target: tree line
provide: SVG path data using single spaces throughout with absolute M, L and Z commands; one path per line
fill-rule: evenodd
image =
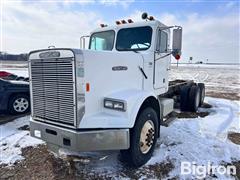
M 15 61 L 27 61 L 28 57 L 28 54 L 26 53 L 16 54 L 12 54 L 4 52 L 1 52 L 0 50 L 0 60 L 4 60 Z

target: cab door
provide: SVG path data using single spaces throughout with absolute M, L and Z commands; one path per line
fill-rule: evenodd
M 166 92 L 168 89 L 168 73 L 170 65 L 170 52 L 169 48 L 170 44 L 169 43 L 169 39 L 170 31 L 168 30 L 163 30 L 159 29 L 157 32 L 157 38 L 154 62 L 154 89 L 156 89 L 161 90 L 158 92 Z

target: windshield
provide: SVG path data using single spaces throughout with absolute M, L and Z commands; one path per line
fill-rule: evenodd
M 90 45 L 89 49 L 94 50 L 106 50 L 111 51 L 113 48 L 115 32 L 112 29 L 111 31 L 107 31 L 101 32 L 93 33 L 90 39 Z
M 152 32 L 152 28 L 148 26 L 144 27 L 139 27 L 122 29 L 118 31 L 116 43 L 116 49 L 120 51 L 125 51 L 144 50 L 148 49 L 151 45 Z

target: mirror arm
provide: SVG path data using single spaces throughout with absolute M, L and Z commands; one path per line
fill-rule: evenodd
M 157 61 L 170 55 L 174 52 L 172 50 L 171 52 L 167 54 L 156 59 L 154 60 Z M 155 51 L 157 53 L 161 53 L 159 51 Z

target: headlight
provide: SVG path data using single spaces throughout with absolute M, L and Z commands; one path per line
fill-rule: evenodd
M 113 99 L 106 99 L 108 98 L 104 99 L 104 107 L 107 108 L 121 111 L 125 111 L 126 110 L 125 103 L 122 101 L 117 100 Z

